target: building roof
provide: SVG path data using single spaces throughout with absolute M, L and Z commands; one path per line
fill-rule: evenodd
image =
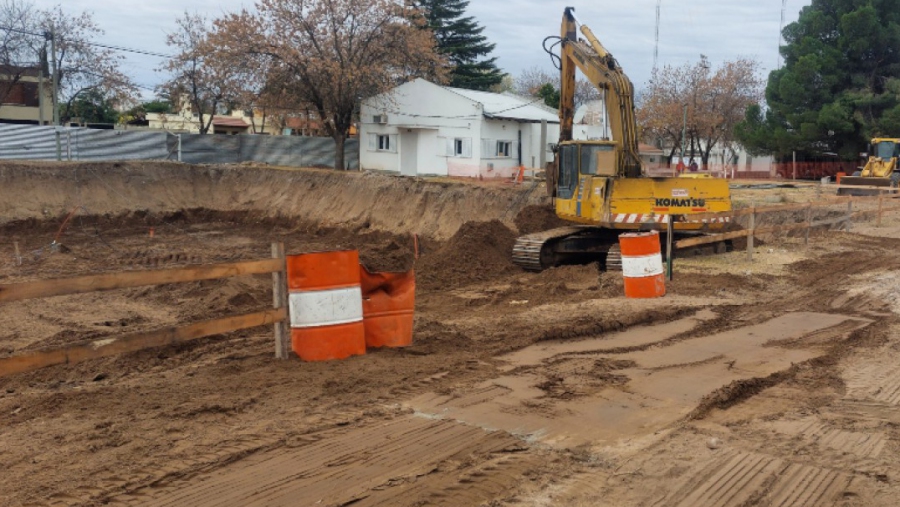
M 545 119 L 548 123 L 560 123 L 557 114 L 537 105 L 540 99 L 534 100 L 511 95 L 448 87 L 443 87 L 448 90 L 480 104 L 483 106 L 484 117 L 529 122 L 540 122 Z
M 214 126 L 231 127 L 245 128 L 249 128 L 250 125 L 243 121 L 241 118 L 229 116 L 214 116 L 212 123 Z
M 639 143 L 639 153 L 644 154 L 660 154 L 664 153 L 664 151 L 651 145 L 643 143 Z

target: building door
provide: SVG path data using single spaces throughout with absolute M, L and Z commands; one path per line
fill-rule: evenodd
M 418 133 L 414 131 L 412 132 L 402 132 L 400 136 L 399 151 L 400 149 L 400 174 L 404 176 L 417 176 L 418 172 L 417 161 L 418 163 Z

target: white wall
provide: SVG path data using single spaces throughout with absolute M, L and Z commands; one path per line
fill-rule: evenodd
M 519 132 L 521 131 L 522 164 L 528 167 L 538 167 L 540 159 L 540 123 L 527 123 L 510 120 L 486 119 L 480 104 L 451 91 L 423 80 L 416 80 L 400 86 L 391 92 L 362 101 L 360 120 L 360 168 L 399 172 L 403 149 L 403 138 L 414 132 L 417 136 L 417 171 L 419 175 L 463 176 L 472 177 L 511 177 L 519 165 Z M 553 157 L 547 145 L 558 142 L 559 124 L 547 123 L 546 154 L 546 160 L 551 161 Z M 385 152 L 370 148 L 372 135 L 391 135 L 391 149 Z M 508 141 L 512 144 L 509 157 L 496 156 L 497 141 Z M 467 149 L 464 156 L 454 155 L 452 148 L 455 139 L 466 139 Z M 387 115 L 387 124 L 379 124 L 373 119 L 377 115 Z
M 417 158 L 419 174 L 447 175 L 450 168 L 455 165 L 475 165 L 479 154 L 479 128 L 483 115 L 479 104 L 434 84 L 419 79 L 400 86 L 392 91 L 363 101 L 360 116 L 360 168 L 399 172 L 400 151 L 402 147 L 399 136 L 401 129 L 419 133 Z M 446 139 L 471 139 L 472 157 L 447 157 L 446 152 Z M 374 151 L 370 149 L 370 134 L 396 135 L 397 147 L 390 152 Z M 387 115 L 388 123 L 383 125 L 374 122 L 373 115 Z

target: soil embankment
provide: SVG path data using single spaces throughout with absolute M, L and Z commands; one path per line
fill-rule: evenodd
M 163 162 L 151 162 L 27 164 L 5 162 L 0 165 L 0 224 L 16 220 L 54 217 L 67 214 L 78 206 L 85 215 L 114 215 L 141 210 L 156 213 L 202 208 L 221 212 L 234 211 L 252 212 L 263 217 L 283 217 L 332 226 L 354 227 L 358 226 L 397 233 L 414 233 L 441 240 L 450 239 L 465 222 L 497 219 L 512 227 L 517 214 L 526 206 L 547 204 L 543 190 L 533 188 L 476 185 L 462 182 L 426 181 L 367 172 L 339 172 L 328 170 L 284 170 L 253 166 L 202 166 Z

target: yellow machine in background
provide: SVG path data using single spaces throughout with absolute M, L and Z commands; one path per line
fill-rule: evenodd
M 554 199 L 557 216 L 581 226 L 566 227 L 519 237 L 513 251 L 513 262 L 526 269 L 538 271 L 563 263 L 602 260 L 607 269 L 620 268 L 617 235 L 628 230 L 664 229 L 670 216 L 689 217 L 673 224 L 676 231 L 685 232 L 720 227 L 725 224 L 689 220 L 690 214 L 731 211 L 730 191 L 726 180 L 693 178 L 650 178 L 643 175 L 638 149 L 637 128 L 635 120 L 633 85 L 616 61 L 586 25 L 579 26 L 583 38 L 578 38 L 578 24 L 572 8 L 566 8 L 562 20 L 560 59 L 561 80 L 560 97 L 560 135 L 553 170 L 549 171 L 547 185 Z M 594 141 L 573 140 L 575 77 L 577 67 L 600 91 L 603 97 L 613 139 Z
M 841 187 L 838 192 L 839 195 L 877 195 L 879 189 L 853 188 L 855 186 L 900 187 L 900 167 L 898 167 L 898 156 L 900 156 L 900 139 L 894 138 L 874 138 L 871 142 L 867 163 L 863 169 L 855 172 L 852 176 L 841 178 Z

